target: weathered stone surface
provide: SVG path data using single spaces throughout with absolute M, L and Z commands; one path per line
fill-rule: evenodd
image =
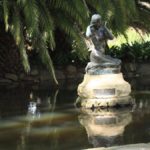
M 123 65 L 124 67 L 127 72 L 135 72 L 137 68 L 136 69 L 136 64 L 134 63 L 124 63 Z
M 83 73 L 84 75 L 85 71 L 85 68 L 81 67 L 82 68 L 78 68 L 78 72 Z
M 76 77 L 77 72 L 77 68 L 76 67 L 72 65 L 68 65 L 66 69 L 66 77 L 68 78 L 72 78 Z
M 39 74 L 38 70 L 34 69 L 32 71 L 31 69 L 30 75 L 35 76 L 37 76 Z
M 120 74 L 114 74 L 96 75 L 91 75 L 85 74 L 83 82 L 79 85 L 78 90 L 78 94 L 80 97 L 87 98 L 108 98 L 114 96 L 112 97 L 121 96 L 128 96 L 131 91 L 131 89 L 130 84 L 126 82 L 123 78 L 122 73 L 118 73 Z
M 13 89 L 18 87 L 19 85 L 20 84 L 16 82 L 12 82 L 14 83 L 7 85 L 7 89 Z
M 56 77 L 58 80 L 64 80 L 65 78 L 65 73 L 64 75 L 63 71 L 57 70 L 55 71 Z
M 39 86 L 37 85 L 33 85 L 32 88 L 34 90 L 38 90 L 39 88 Z
M 89 108 L 93 107 L 91 106 L 98 107 L 102 106 L 106 107 L 109 106 L 122 105 L 131 104 L 131 99 L 129 98 L 128 97 L 131 92 L 131 88 L 130 84 L 126 82 L 123 78 L 122 73 L 118 73 L 120 74 L 114 74 L 96 75 L 91 75 L 85 74 L 83 82 L 78 86 L 78 94 L 81 98 L 81 106 Z
M 28 81 L 30 82 L 34 81 L 34 78 L 30 76 L 25 76 L 27 77 L 24 77 L 23 81 Z
M 12 83 L 12 81 L 8 79 L 0 79 L 0 84 L 8 84 Z
M 19 80 L 18 79 L 18 76 L 14 74 L 10 73 L 6 73 L 5 76 L 5 78 L 15 81 Z
M 150 63 L 143 63 L 136 65 L 138 66 L 137 69 L 137 73 L 141 75 L 142 76 L 146 75 L 150 75 Z
M 119 64 L 119 66 L 114 64 L 108 63 L 103 63 L 105 64 L 102 63 L 98 64 L 100 63 L 89 62 L 86 67 L 86 70 L 87 74 L 94 75 L 109 74 L 121 73 L 120 72 L 120 68 L 121 68 Z
M 84 77 L 84 74 L 79 72 L 79 74 L 78 72 L 76 77 L 78 78 L 81 79 Z
M 23 80 L 25 78 L 25 74 L 23 73 L 22 72 L 19 76 L 19 79 Z
M 76 73 L 77 71 L 76 67 L 72 65 L 68 65 L 66 69 L 66 70 L 68 73 L 69 74 Z
M 40 74 L 40 80 L 43 81 L 48 80 L 52 80 L 51 74 L 47 71 L 42 71 Z
M 39 80 L 36 78 L 32 76 L 27 76 L 22 79 L 22 80 L 27 83 L 39 83 Z

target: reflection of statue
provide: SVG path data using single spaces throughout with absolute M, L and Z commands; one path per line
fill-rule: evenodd
M 92 50 L 90 57 L 90 61 L 87 66 L 86 68 L 86 72 L 89 73 L 91 73 L 91 70 L 95 72 L 98 69 L 100 69 L 104 67 L 116 67 L 120 65 L 121 61 L 119 59 L 115 59 L 107 55 L 105 55 L 105 50 L 107 42 L 108 39 L 112 40 L 113 39 L 113 35 L 112 34 L 108 29 L 106 26 L 107 25 L 102 25 L 101 16 L 98 14 L 94 14 L 91 19 L 91 23 L 90 24 L 87 28 L 86 32 L 86 36 L 91 39 L 93 44 L 94 44 L 94 48 Z
M 90 143 L 92 143 L 94 147 L 108 147 L 113 145 L 120 144 L 122 135 L 126 126 L 132 121 L 132 117 L 128 107 L 128 110 L 124 109 L 116 110 L 113 109 L 112 112 L 110 109 L 109 111 L 105 110 L 99 110 L 101 111 L 96 110 L 93 112 L 89 110 L 86 109 L 83 114 L 80 115 L 79 118 L 80 123 L 85 127 L 88 137 Z M 88 112 L 89 111 L 91 112 Z

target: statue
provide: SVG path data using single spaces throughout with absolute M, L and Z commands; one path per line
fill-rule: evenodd
M 112 58 L 111 56 L 105 55 L 105 51 L 107 44 L 107 40 L 112 40 L 114 37 L 111 32 L 110 32 L 106 26 L 106 24 L 103 25 L 101 18 L 102 17 L 98 14 L 94 14 L 91 18 L 91 20 L 90 24 L 87 28 L 86 33 L 86 37 L 90 39 L 94 45 L 94 47 L 90 55 L 90 61 L 87 65 L 85 70 L 86 70 L 87 73 L 91 74 L 91 72 L 94 73 L 99 69 L 101 69 L 105 67 L 116 67 L 120 66 L 121 62 L 119 59 Z
M 101 17 L 99 14 L 94 14 L 91 19 L 90 25 L 87 27 L 86 34 L 87 38 L 93 43 L 88 46 L 93 48 L 92 49 L 90 56 L 90 61 L 87 65 L 85 69 L 86 73 L 84 76 L 83 82 L 78 86 L 78 91 L 79 99 L 76 101 L 84 108 L 109 107 L 113 107 L 118 105 L 122 106 L 123 105 L 132 105 L 133 103 L 132 99 L 130 96 L 131 91 L 131 87 L 129 83 L 124 80 L 123 75 L 120 70 L 121 68 L 121 60 L 117 59 L 105 54 L 105 52 L 107 44 L 107 40 L 111 40 L 114 38 L 112 34 L 108 29 L 104 23 L 102 22 Z

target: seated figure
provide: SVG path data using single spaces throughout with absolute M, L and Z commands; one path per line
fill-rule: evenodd
M 94 14 L 91 19 L 90 25 L 87 28 L 86 33 L 86 37 L 90 39 L 94 45 L 94 47 L 91 52 L 90 57 L 90 61 L 87 65 L 86 68 L 86 72 L 90 74 L 95 74 L 97 71 L 102 69 L 103 68 L 120 68 L 121 61 L 118 59 L 110 57 L 112 56 L 106 55 L 105 56 L 105 51 L 107 44 L 107 40 L 112 40 L 114 37 L 111 32 L 110 32 L 106 26 L 106 23 L 104 26 L 101 20 L 101 16 L 98 14 Z

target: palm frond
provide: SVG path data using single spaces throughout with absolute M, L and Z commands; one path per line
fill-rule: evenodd
M 12 16 L 12 21 L 10 30 L 12 34 L 13 35 L 20 52 L 21 60 L 22 58 L 22 63 L 24 67 L 26 72 L 29 72 L 30 71 L 30 67 L 27 54 L 26 51 L 24 43 L 23 31 L 23 27 L 20 21 L 20 16 L 19 11 L 16 6 L 14 6 L 14 10 L 15 14 L 14 12 L 15 15 Z
M 38 8 L 36 0 L 26 0 L 23 5 L 23 13 L 25 17 L 25 22 L 26 28 L 29 33 L 31 33 L 37 30 L 38 26 L 39 16 Z
M 40 23 L 39 21 L 40 26 L 39 26 L 41 31 L 44 31 L 45 33 L 45 40 L 50 44 L 50 48 L 53 49 L 55 48 L 55 42 L 54 38 L 53 33 L 55 26 L 54 28 L 53 18 L 50 13 L 48 9 L 49 8 L 45 6 L 47 5 L 42 1 L 38 1 L 38 7 L 39 5 L 38 9 L 40 16 L 39 15 Z
M 56 20 L 55 21 L 57 27 L 58 27 L 70 36 L 73 36 L 74 37 L 78 35 L 78 33 L 75 29 L 74 26 L 74 22 L 71 20 L 69 20 L 69 16 L 66 16 L 64 12 L 62 11 L 58 11 L 60 12 L 55 15 L 56 19 L 55 17 Z M 61 15 L 63 14 L 63 19 Z
M 24 43 L 24 38 L 22 33 L 21 36 L 21 40 L 18 46 L 19 48 L 20 54 L 22 61 L 22 63 L 26 72 L 28 73 L 30 71 L 30 67 L 27 53 L 26 52 L 25 46 Z
M 63 1 L 55 0 L 51 0 L 53 1 L 52 3 L 55 10 L 56 15 L 58 13 L 60 12 L 58 11 L 62 11 L 69 16 L 70 16 L 70 19 L 68 20 L 74 20 L 74 22 L 78 22 L 78 24 L 79 24 L 84 28 L 85 28 L 85 24 L 87 20 L 88 14 L 86 10 L 85 3 L 84 5 L 83 1 L 79 0 L 75 1 L 77 0 L 68 1 L 68 0 Z M 81 4 L 78 7 L 77 3 Z
M 4 18 L 5 26 L 5 30 L 8 31 L 9 23 L 8 24 L 9 14 L 8 1 L 7 0 L 3 0 L 3 4 Z
M 100 0 L 85 0 L 85 1 L 87 5 L 90 10 L 90 14 L 92 14 L 98 12 L 100 13 L 101 12 L 100 9 Z
M 42 38 L 40 33 L 38 32 L 37 31 L 37 35 L 35 43 L 36 45 L 33 46 L 37 49 L 38 49 L 39 55 L 39 56 L 41 59 L 43 63 L 47 68 L 50 73 L 51 75 L 52 73 L 52 76 L 56 84 L 58 84 L 58 82 L 55 75 L 55 71 L 54 68 L 53 63 L 49 54 L 48 50 L 46 46 L 46 42 L 44 38 Z
M 23 64 L 26 71 L 30 70 L 28 59 L 26 52 L 25 45 L 26 36 L 29 34 L 31 39 L 31 43 L 34 49 L 38 50 L 40 56 L 43 62 L 51 73 L 55 81 L 57 82 L 55 77 L 53 64 L 50 56 L 48 52 L 48 48 L 55 49 L 55 29 L 58 28 L 66 33 L 70 36 L 69 42 L 76 41 L 78 46 L 76 50 L 77 53 L 84 58 L 84 54 L 88 54 L 84 46 L 84 39 L 81 34 L 81 30 L 83 32 L 88 24 L 90 19 L 90 16 L 94 13 L 100 13 L 104 21 L 109 21 L 108 26 L 112 29 L 114 33 L 119 34 L 124 34 L 128 26 L 136 24 L 140 24 L 141 26 L 150 30 L 149 19 L 150 13 L 150 9 L 145 7 L 140 4 L 138 0 L 0 0 L 0 6 L 3 10 L 3 16 L 2 21 L 4 22 L 6 31 L 10 30 L 14 38 L 19 49 Z M 140 1 L 145 2 L 149 4 L 149 0 L 140 0 Z M 24 29 L 25 31 L 27 34 L 24 34 Z

